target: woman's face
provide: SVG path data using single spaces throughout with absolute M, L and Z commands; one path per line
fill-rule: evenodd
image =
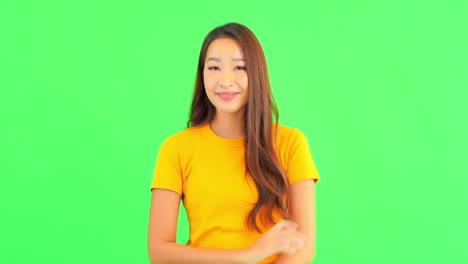
M 237 113 L 244 110 L 245 105 L 248 101 L 248 77 L 245 68 L 245 63 L 242 52 L 239 45 L 235 40 L 228 38 L 220 38 L 211 42 L 207 51 L 207 55 L 205 59 L 204 78 L 205 91 L 210 101 L 216 108 L 218 113 L 220 111 L 227 113 Z

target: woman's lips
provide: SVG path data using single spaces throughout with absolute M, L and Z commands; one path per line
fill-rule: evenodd
M 221 99 L 225 101 L 227 101 L 231 100 L 236 97 L 239 93 L 237 92 L 224 92 L 220 93 L 215 94 Z

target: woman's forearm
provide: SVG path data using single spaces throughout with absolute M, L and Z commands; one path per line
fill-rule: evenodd
M 246 264 L 250 262 L 248 261 L 250 252 L 246 249 L 213 249 L 199 248 L 170 242 L 163 243 L 150 250 L 149 254 L 150 260 L 152 264 Z

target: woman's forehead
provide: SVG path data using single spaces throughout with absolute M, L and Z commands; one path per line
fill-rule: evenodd
M 236 61 L 242 60 L 243 56 L 242 55 L 242 51 L 239 44 L 235 40 L 228 38 L 220 38 L 211 42 L 208 48 L 207 53 L 207 62 L 212 57 L 214 61 L 233 60 L 238 60 Z

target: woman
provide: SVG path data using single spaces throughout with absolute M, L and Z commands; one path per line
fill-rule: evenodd
M 206 36 L 200 52 L 194 96 L 187 128 L 166 138 L 160 148 L 151 189 L 152 193 L 148 239 L 149 256 L 152 263 L 202 263 L 206 264 L 241 263 L 308 263 L 313 259 L 315 243 L 315 218 L 314 189 L 319 177 L 309 150 L 307 139 L 299 129 L 278 125 L 278 111 L 271 92 L 264 53 L 255 35 L 246 26 L 236 23 L 229 23 L 214 29 Z M 190 238 L 186 245 L 175 244 L 180 198 L 184 203 L 190 225 Z M 272 113 L 274 112 L 277 124 L 273 125 Z

